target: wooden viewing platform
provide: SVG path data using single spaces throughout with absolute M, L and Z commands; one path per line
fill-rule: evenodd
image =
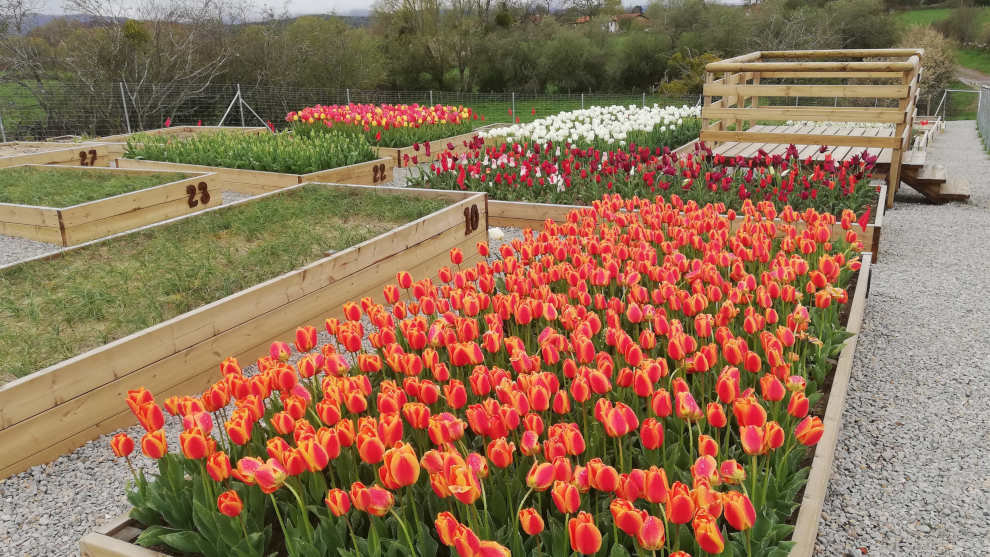
M 904 181 L 935 202 L 969 199 L 966 184 L 947 183 L 944 168 L 926 165 L 924 151 L 910 151 L 911 147 L 921 71 L 922 49 L 868 49 L 864 50 L 836 50 L 756 52 L 708 64 L 703 94 L 701 140 L 721 154 L 751 156 L 762 150 L 772 154 L 783 154 L 790 144 L 797 146 L 801 157 L 824 159 L 827 153 L 838 162 L 866 152 L 877 157 L 877 169 L 888 174 L 887 207 L 891 207 L 900 182 Z M 800 97 L 833 100 L 834 106 L 797 106 Z M 863 126 L 864 122 L 886 124 L 881 126 Z M 824 153 L 818 151 L 823 145 L 828 147 Z M 793 121 L 813 123 L 786 124 Z

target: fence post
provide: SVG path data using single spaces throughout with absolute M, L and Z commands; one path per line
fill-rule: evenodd
M 123 82 L 118 82 L 120 90 L 125 120 L 127 132 L 128 134 L 132 133 L 127 106 L 126 97 L 124 91 Z
M 0 114 L 0 135 L 2 135 L 2 140 L 3 142 L 7 142 L 6 133 L 5 134 L 5 129 L 2 118 L 2 114 Z
M 429 92 L 430 105 L 434 107 L 433 92 L 431 89 Z
M 244 111 L 244 107 L 243 98 L 242 99 L 240 84 L 237 84 L 237 92 L 236 94 L 238 101 L 240 116 L 240 123 L 242 128 L 245 127 Z
M 511 103 L 512 109 L 512 113 L 514 117 L 516 113 L 515 98 L 515 93 L 514 91 L 511 93 L 512 97 Z
M 642 105 L 644 109 L 646 106 L 646 101 L 645 96 L 646 98 L 646 94 L 644 91 L 642 94 L 642 100 L 643 98 Z
M 582 110 L 585 108 L 584 95 L 583 91 L 581 94 L 581 106 Z
M 346 98 L 347 104 L 350 104 L 351 101 L 350 100 L 349 88 L 347 88 L 346 91 Z

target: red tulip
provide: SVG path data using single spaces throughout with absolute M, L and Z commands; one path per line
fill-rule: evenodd
M 756 513 L 753 505 L 748 497 L 743 493 L 736 491 L 728 491 L 723 494 L 724 506 L 724 512 L 727 522 L 736 530 L 741 531 L 749 529 L 754 525 L 756 518 Z
M 218 496 L 217 506 L 220 513 L 229 517 L 237 517 L 241 512 L 243 508 L 243 503 L 235 490 L 228 490 Z
M 125 433 L 121 432 L 114 436 L 111 441 L 111 448 L 116 457 L 127 457 L 134 451 L 134 441 Z
M 806 446 L 811 446 L 816 444 L 820 439 L 824 432 L 824 426 L 820 418 L 816 416 L 809 416 L 802 420 L 795 428 L 794 433 L 797 440 L 802 444 Z
M 538 512 L 533 507 L 529 507 L 519 511 L 519 521 L 524 532 L 531 536 L 537 535 L 543 531 L 545 526 L 544 520 Z
M 576 487 L 572 484 L 559 480 L 554 482 L 551 492 L 552 499 L 559 511 L 563 514 L 571 514 L 577 512 L 580 506 L 580 496 Z
M 571 518 L 568 524 L 568 533 L 572 550 L 585 555 L 591 555 L 598 552 L 601 547 L 602 541 L 602 537 L 599 530 L 595 525 L 591 514 L 581 511 L 576 518 Z
M 347 492 L 338 488 L 333 488 L 328 491 L 324 501 L 331 513 L 335 516 L 340 517 L 347 513 L 350 509 L 351 504 Z

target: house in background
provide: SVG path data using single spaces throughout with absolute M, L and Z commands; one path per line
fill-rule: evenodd
M 641 6 L 636 6 L 630 12 L 612 16 L 607 23 L 607 30 L 611 33 L 616 33 L 629 28 L 634 25 L 648 25 L 650 21 L 642 12 Z

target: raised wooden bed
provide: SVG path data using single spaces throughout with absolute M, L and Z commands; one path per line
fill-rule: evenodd
M 318 184 L 323 187 L 351 190 L 363 188 L 395 195 L 448 200 L 448 207 L 310 264 L 1 386 L 0 392 L 0 480 L 62 455 L 98 436 L 135 423 L 134 417 L 122 402 L 128 390 L 143 386 L 163 397 L 200 392 L 219 378 L 218 362 L 230 354 L 246 362 L 265 352 L 272 341 L 291 338 L 297 326 L 308 324 L 322 326 L 325 317 L 342 316 L 342 303 L 368 296 L 383 302 L 382 290 L 401 269 L 419 277 L 432 276 L 449 261 L 449 250 L 455 246 L 463 250 L 468 265 L 480 260 L 474 245 L 487 239 L 486 194 L 401 188 L 381 188 L 336 184 Z M 199 213 L 214 211 L 282 193 L 276 192 Z
M 214 181 L 218 190 L 232 191 L 250 195 L 256 195 L 280 190 L 291 186 L 308 182 L 319 182 L 374 186 L 391 184 L 393 178 L 394 158 L 384 158 L 306 174 L 293 174 L 167 162 L 117 158 L 114 162 L 115 168 L 145 169 L 170 172 L 209 172 L 215 174 Z
M 818 524 L 832 471 L 832 465 L 857 343 L 865 313 L 871 269 L 871 259 L 869 254 L 863 254 L 862 266 L 855 281 L 855 289 L 845 329 L 853 334 L 846 342 L 840 354 L 834 373 L 824 418 L 825 432 L 815 449 L 808 481 L 806 485 L 791 541 L 796 542 L 788 557 L 812 557 L 818 530 Z M 138 523 L 125 514 L 114 519 L 103 527 L 83 537 L 79 542 L 82 557 L 160 557 L 164 554 L 132 544 L 143 529 Z
M 522 228 L 531 228 L 538 231 L 543 231 L 544 221 L 548 218 L 556 222 L 564 222 L 569 211 L 583 207 L 575 205 L 565 205 L 489 200 L 489 225 Z M 863 252 L 871 253 L 873 261 L 878 261 L 878 252 L 885 209 L 886 185 L 881 183 L 877 204 L 872 211 L 872 222 L 868 224 L 865 231 L 856 224 L 853 228 L 863 246 Z M 842 233 L 841 227 L 838 223 L 833 226 L 833 235 Z M 738 225 L 738 220 L 732 230 Z
M 458 154 L 470 151 L 465 144 L 470 142 L 479 132 L 500 126 L 497 124 L 492 124 L 476 128 L 472 132 L 428 142 L 430 149 L 429 157 L 425 147 L 427 143 L 422 143 L 417 150 L 414 146 L 398 147 L 375 147 L 379 156 L 391 158 L 395 161 L 395 166 L 401 168 L 413 165 L 411 159 L 416 156 L 419 163 L 430 162 L 439 158 L 440 154 L 447 152 Z M 453 150 L 449 149 L 449 145 L 453 145 Z
M 110 161 L 117 156 L 122 155 L 124 150 L 124 144 L 96 142 L 72 143 L 46 142 L 9 142 L 0 144 L 0 168 L 28 164 L 52 164 L 74 166 L 109 166 Z M 10 154 L 3 154 L 6 150 Z
M 213 173 L 187 173 L 184 179 L 152 187 L 62 208 L 4 203 L 0 203 L 0 233 L 52 243 L 67 247 L 208 208 L 222 204 L 222 193 L 214 188 Z M 82 173 L 105 173 L 133 175 L 156 174 L 156 171 L 86 167 L 79 167 L 71 170 Z
M 268 128 L 262 126 L 256 127 L 224 126 L 220 127 L 216 126 L 173 126 L 166 128 L 161 128 L 124 134 L 113 135 L 101 138 L 100 141 L 105 142 L 125 142 L 137 134 L 143 134 L 174 137 L 178 139 L 201 135 L 211 134 L 219 132 L 234 133 L 243 133 L 252 134 L 269 132 Z

